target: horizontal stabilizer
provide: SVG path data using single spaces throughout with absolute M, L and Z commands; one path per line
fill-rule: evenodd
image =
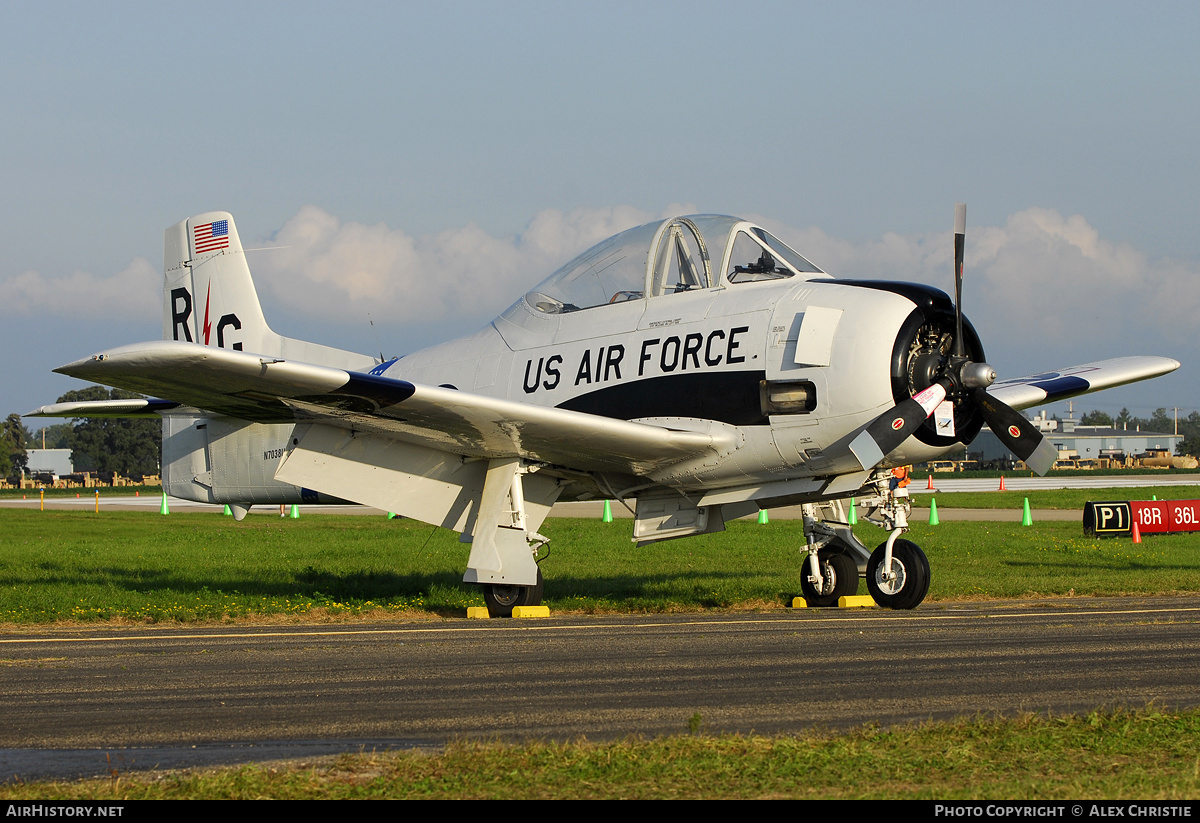
M 161 412 L 177 408 L 181 405 L 172 401 L 141 398 L 137 399 L 68 402 L 44 405 L 24 415 L 26 417 L 46 417 L 69 418 L 100 417 L 123 418 L 158 418 Z

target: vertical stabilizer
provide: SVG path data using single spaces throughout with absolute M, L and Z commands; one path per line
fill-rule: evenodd
M 378 362 L 368 356 L 277 335 L 267 325 L 232 216 L 226 212 L 207 212 L 178 223 L 165 231 L 163 337 L 167 340 L 176 340 L 352 370 L 369 370 Z
M 187 219 L 166 230 L 164 250 L 164 338 L 264 354 L 277 354 L 277 337 L 266 323 L 232 216 L 225 212 L 210 212 Z

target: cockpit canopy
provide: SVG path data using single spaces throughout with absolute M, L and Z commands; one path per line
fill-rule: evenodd
M 530 307 L 544 314 L 561 314 L 611 304 L 715 287 L 824 274 L 817 267 L 762 228 L 738 218 L 720 215 L 695 215 L 648 223 L 610 237 L 571 260 L 524 297 Z

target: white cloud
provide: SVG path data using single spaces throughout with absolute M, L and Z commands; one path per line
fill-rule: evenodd
M 1200 266 L 1195 262 L 1151 258 L 1126 244 L 1107 242 L 1080 214 L 1066 218 L 1053 210 L 1030 208 L 1010 216 L 1003 227 L 968 227 L 964 279 L 964 309 L 982 336 L 988 355 L 1051 366 L 1122 354 L 1179 354 L 1193 351 L 1200 322 Z M 818 228 L 796 229 L 774 223 L 767 226 L 835 277 L 909 280 L 929 284 L 953 294 L 951 231 L 905 236 L 890 233 L 877 240 L 855 243 L 828 236 Z
M 123 270 L 107 277 L 81 271 L 59 277 L 47 276 L 35 271 L 26 271 L 0 280 L 0 314 L 7 316 L 42 316 L 103 317 L 116 320 L 143 319 L 147 316 L 156 317 L 162 310 L 162 275 L 147 259 L 137 257 Z
M 675 204 L 657 214 L 626 206 L 537 213 L 520 234 L 495 238 L 473 225 L 419 236 L 386 226 L 345 222 L 313 205 L 299 210 L 267 244 L 269 251 L 251 252 L 249 260 L 261 293 L 289 316 L 291 333 L 304 336 L 294 321 L 309 318 L 326 326 L 361 326 L 368 315 L 385 326 L 403 325 L 453 336 L 488 320 L 574 254 L 618 231 L 659 217 L 694 211 L 690 206 Z M 1032 208 L 1011 215 L 1003 226 L 968 227 L 964 304 L 995 364 L 1008 374 L 1028 363 L 1042 368 L 1127 353 L 1158 353 L 1180 357 L 1194 351 L 1200 308 L 1200 266 L 1197 262 L 1151 258 L 1128 245 L 1108 241 L 1080 215 L 1065 217 L 1052 210 Z M 144 320 L 161 312 L 161 280 L 155 267 L 141 257 L 107 278 L 86 272 L 51 278 L 32 270 L 0 279 L 0 315 L 95 317 Z M 913 280 L 953 292 L 950 231 L 905 236 L 893 233 L 859 243 L 831 236 L 816 227 L 798 228 L 759 218 L 764 225 L 836 277 Z
M 285 224 L 267 246 L 276 250 L 250 259 L 258 283 L 292 310 L 348 320 L 361 320 L 367 311 L 395 322 L 451 322 L 463 318 L 490 318 L 576 253 L 617 232 L 660 216 L 626 206 L 578 210 L 568 213 L 550 209 L 536 214 L 521 234 L 497 239 L 473 225 L 418 237 L 382 224 L 344 223 L 316 206 L 306 206 Z M 672 206 L 672 214 L 685 210 L 686 206 Z

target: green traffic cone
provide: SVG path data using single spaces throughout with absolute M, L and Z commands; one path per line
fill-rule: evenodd
M 387 515 L 387 519 L 390 520 L 394 519 L 396 516 L 394 512 L 388 512 Z
M 1032 526 L 1032 518 L 1028 498 L 1024 498 L 1024 504 L 1022 520 L 1022 526 Z
M 167 497 L 167 493 L 164 491 L 162 494 L 160 509 L 160 514 L 165 515 L 169 514 L 169 510 Z
M 857 508 L 855 498 L 851 496 L 850 501 L 848 519 L 848 525 L 852 526 L 857 525 L 858 520 L 857 515 Z
M 935 498 L 931 498 L 929 522 L 929 525 L 939 525 L 939 520 L 937 511 L 936 500 Z
M 602 522 L 607 523 L 613 522 L 613 517 L 611 508 L 611 504 L 609 500 L 605 500 L 604 503 L 602 518 Z
M 767 509 L 760 509 L 758 520 L 758 524 L 762 525 L 769 523 L 769 518 Z
M 223 516 L 232 516 L 232 512 L 228 504 L 225 504 L 223 508 Z
M 290 519 L 299 519 L 299 514 L 298 505 L 292 503 L 290 510 Z

